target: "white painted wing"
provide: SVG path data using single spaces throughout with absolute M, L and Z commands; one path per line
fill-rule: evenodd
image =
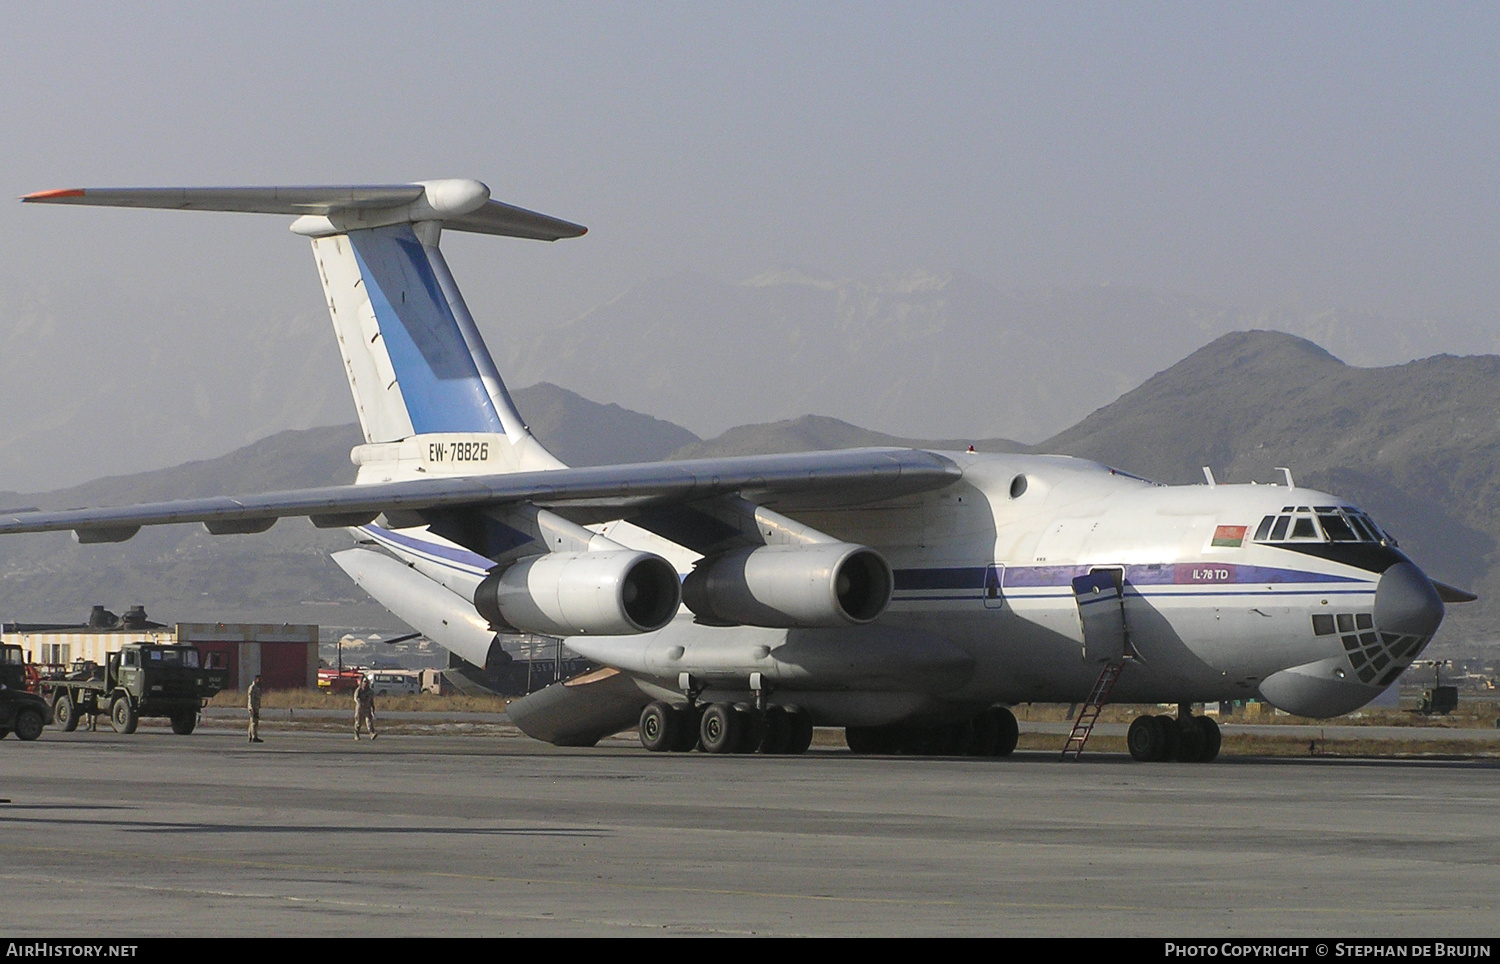
M 124 541 L 148 524 L 202 523 L 215 534 L 260 532 L 282 517 L 307 517 L 322 527 L 363 525 L 382 513 L 484 507 L 527 502 L 544 507 L 568 509 L 571 518 L 613 519 L 656 506 L 677 505 L 737 492 L 756 503 L 783 510 L 822 506 L 860 505 L 952 485 L 962 474 L 956 463 L 937 453 L 913 449 L 872 448 L 853 450 L 651 463 L 328 487 L 233 497 L 215 497 L 117 507 L 13 512 L 0 515 L 0 534 L 74 530 L 80 542 Z

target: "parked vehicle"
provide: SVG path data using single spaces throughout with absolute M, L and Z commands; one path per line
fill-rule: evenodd
M 338 694 L 351 693 L 356 689 L 364 675 L 359 669 L 347 669 L 341 670 L 325 667 L 318 670 L 317 685 L 321 691 Z
M 421 692 L 420 679 L 415 673 L 373 670 L 368 670 L 365 674 L 376 694 L 380 696 L 397 695 L 413 695 Z
M 227 670 L 203 667 L 200 652 L 192 646 L 145 644 L 127 644 L 118 652 L 110 654 L 104 667 L 92 662 L 77 662 L 66 670 L 41 677 L 36 684 L 37 690 L 51 707 L 54 723 L 65 731 L 74 731 L 82 717 L 108 711 L 114 731 L 125 734 L 134 733 L 141 717 L 168 717 L 174 732 L 183 735 L 193 733 L 201 707 L 226 684 Z
M 26 689 L 26 661 L 20 646 L 6 645 L 0 648 L 0 739 L 14 732 L 19 739 L 29 741 L 37 739 L 46 724 L 52 722 L 52 716 L 46 700 Z

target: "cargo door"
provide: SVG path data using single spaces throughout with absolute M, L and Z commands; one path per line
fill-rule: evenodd
M 1072 582 L 1083 631 L 1082 655 L 1086 661 L 1120 663 L 1130 651 L 1129 633 L 1124 604 L 1124 567 L 1094 567 L 1087 575 L 1075 577 Z

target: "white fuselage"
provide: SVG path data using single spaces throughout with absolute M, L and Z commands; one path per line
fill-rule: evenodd
M 755 681 L 828 724 L 871 725 L 909 718 L 954 718 L 995 703 L 1084 700 L 1110 654 L 1089 646 L 1074 579 L 1098 570 L 1121 569 L 1127 667 L 1114 690 L 1114 701 L 1184 703 L 1263 697 L 1311 716 L 1345 712 L 1372 699 L 1430 638 L 1405 637 L 1370 626 L 1381 572 L 1284 542 L 1255 541 L 1261 520 L 1300 508 L 1344 507 L 1346 503 L 1325 493 L 1277 485 L 1160 486 L 1090 462 L 1066 457 L 943 453 L 963 469 L 961 482 L 940 491 L 866 507 L 797 511 L 798 519 L 837 538 L 878 549 L 894 570 L 895 590 L 888 610 L 871 626 L 810 630 L 700 626 L 687 611 L 659 632 L 627 636 L 569 638 L 570 648 L 672 693 L 687 679 L 713 698 L 743 698 Z M 472 593 L 488 561 L 418 529 L 394 532 L 368 527 L 361 531 L 460 596 Z M 662 540 L 624 523 L 604 527 L 611 540 L 662 553 Z M 1393 548 L 1365 540 L 1364 554 L 1403 559 Z M 678 550 L 673 560 L 685 573 L 693 557 Z M 1331 544 L 1320 535 L 1303 541 L 1321 551 Z M 1380 670 L 1355 671 L 1384 653 Z

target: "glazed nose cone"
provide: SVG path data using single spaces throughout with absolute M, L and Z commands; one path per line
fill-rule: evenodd
M 1403 561 L 1392 566 L 1383 573 L 1377 585 L 1374 612 L 1376 626 L 1381 632 L 1428 637 L 1435 633 L 1444 616 L 1444 607 L 1435 588 L 1422 571 L 1411 563 Z

